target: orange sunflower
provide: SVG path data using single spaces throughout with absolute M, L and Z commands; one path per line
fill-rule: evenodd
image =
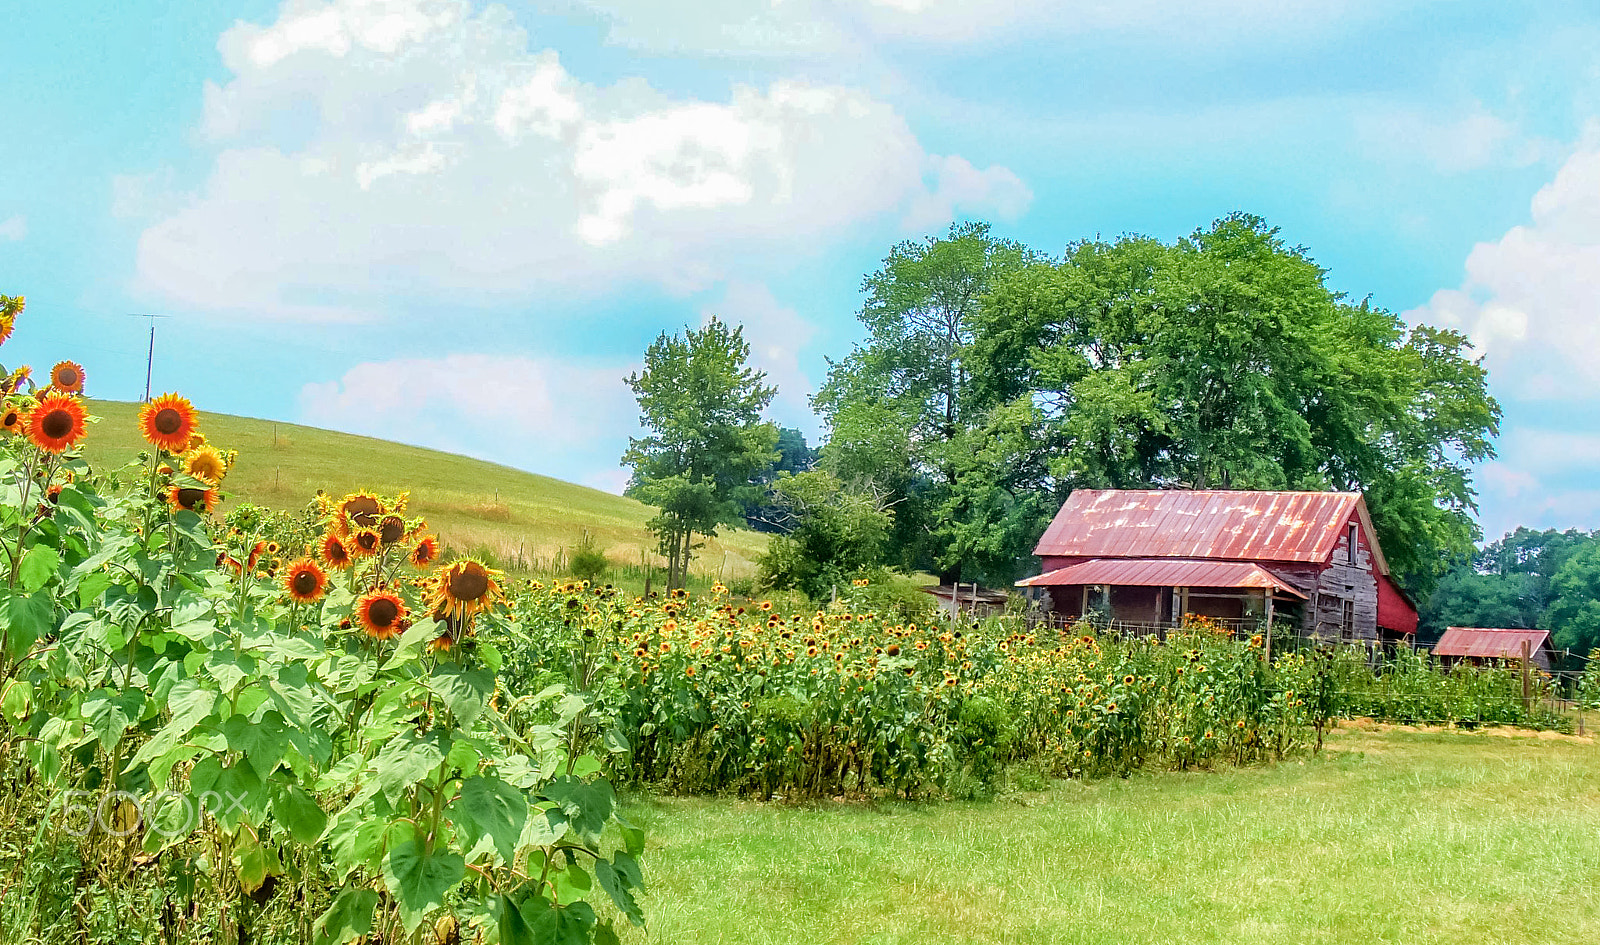
M 321 554 L 324 561 L 331 567 L 338 569 L 348 568 L 352 562 L 352 556 L 345 544 L 335 533 L 329 532 L 324 537 L 321 544 Z
M 192 403 L 175 393 L 166 393 L 144 405 L 140 412 L 139 423 L 142 434 L 149 443 L 167 452 L 180 453 L 187 449 L 192 435 L 196 429 L 196 416 Z
M 45 452 L 60 453 L 76 444 L 86 433 L 87 412 L 78 398 L 65 394 L 51 392 L 41 397 L 37 405 L 28 412 L 25 419 L 27 435 L 34 445 Z
M 0 429 L 9 434 L 22 435 L 25 431 L 26 419 L 25 414 L 21 408 L 13 403 L 7 402 L 0 411 Z
M 83 394 L 85 377 L 83 368 L 75 362 L 69 361 L 58 362 L 52 369 L 51 376 L 51 386 L 63 393 Z
M 369 593 L 358 601 L 355 615 L 356 621 L 367 635 L 375 639 L 384 640 L 399 636 L 402 632 L 406 614 L 406 607 L 399 595 L 383 590 L 377 590 Z
M 407 530 L 404 520 L 396 515 L 387 515 L 381 521 L 377 528 L 381 540 L 384 546 L 394 545 L 405 537 Z
M 436 572 L 437 580 L 430 595 L 430 606 L 436 611 L 441 611 L 452 617 L 465 618 L 473 616 L 497 602 L 504 600 L 504 594 L 496 580 L 504 575 L 472 559 L 464 559 L 441 568 Z
M 382 502 L 374 495 L 364 492 L 358 492 L 348 496 L 337 505 L 336 516 L 341 530 L 347 533 L 358 528 L 371 528 L 376 525 L 385 512 Z
M 421 568 L 426 567 L 437 559 L 439 553 L 438 540 L 432 535 L 421 538 L 410 553 L 409 560 L 414 567 Z
M 14 328 L 16 319 L 22 312 L 25 307 L 25 300 L 24 296 L 9 297 L 0 295 L 0 344 L 4 343 L 10 336 Z
M 377 553 L 381 548 L 381 538 L 375 530 L 368 528 L 361 528 L 351 533 L 347 545 L 350 555 L 354 558 L 368 557 Z
M 167 502 L 172 511 L 190 510 L 199 513 L 208 513 L 214 509 L 220 497 L 216 489 L 212 488 L 203 489 L 194 487 L 172 487 L 166 491 Z
M 327 575 L 316 562 L 308 558 L 302 557 L 289 565 L 284 576 L 283 582 L 285 589 L 293 600 L 302 603 L 312 603 L 320 599 L 326 592 L 328 583 Z

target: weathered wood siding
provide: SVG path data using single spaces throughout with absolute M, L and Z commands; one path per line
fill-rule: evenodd
M 1330 640 L 1346 639 L 1375 641 L 1378 637 L 1378 591 L 1369 538 L 1353 516 L 1317 577 L 1311 600 L 1307 603 L 1305 629 L 1307 634 Z M 1357 538 L 1352 556 L 1349 538 L 1352 524 Z

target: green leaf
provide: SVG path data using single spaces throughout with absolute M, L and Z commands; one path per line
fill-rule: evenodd
M 617 852 L 612 863 L 602 859 L 595 862 L 595 877 L 619 910 L 636 926 L 644 925 L 644 915 L 632 892 L 643 889 L 642 876 L 635 861 L 627 853 Z
M 87 695 L 82 702 L 81 709 L 91 731 L 96 735 L 103 750 L 110 753 L 129 725 L 141 717 L 145 706 L 145 693 L 136 689 L 114 691 L 102 690 Z
M 474 859 L 486 848 L 494 850 L 505 864 L 514 862 L 517 846 L 528 817 L 528 801 L 522 791 L 496 777 L 474 776 L 463 783 L 459 796 L 450 803 L 447 813 L 456 826 L 469 859 Z
M 568 776 L 549 781 L 543 788 L 543 796 L 559 805 L 569 825 L 585 840 L 597 841 L 614 808 L 614 795 L 611 785 L 604 780 L 584 781 Z
M 469 725 L 482 714 L 494 689 L 495 679 L 493 672 L 481 667 L 469 668 L 459 664 L 448 664 L 438 668 L 434 673 L 424 678 L 424 685 L 443 700 L 454 716 L 464 725 Z
M 249 840 L 235 850 L 236 872 L 241 888 L 248 894 L 260 888 L 267 875 L 267 862 L 264 848 L 258 841 Z
M 303 844 L 315 843 L 327 827 L 328 818 L 315 799 L 297 784 L 285 784 L 273 792 L 271 804 L 273 815 L 296 841 Z
M 422 644 L 439 636 L 438 623 L 430 618 L 417 622 L 400 637 L 395 650 L 385 662 L 380 669 L 386 671 L 404 663 L 416 660 L 420 653 Z
M 26 654 L 36 640 L 50 632 L 54 626 L 55 608 L 53 595 L 45 590 L 31 595 L 10 592 L 6 601 L 5 614 L 7 629 L 5 636 L 9 657 L 14 660 L 19 659 Z
M 425 854 L 423 845 L 414 840 L 409 840 L 394 847 L 384 859 L 382 870 L 387 888 L 398 904 L 402 923 L 408 934 L 415 931 L 429 911 L 442 907 L 446 893 L 462 881 L 465 873 L 465 861 L 458 853 L 437 851 Z
M 216 704 L 217 693 L 203 688 L 195 679 L 186 678 L 178 681 L 168 694 L 168 706 L 173 718 L 141 747 L 128 766 L 128 770 L 166 753 L 189 737 L 199 723 L 211 715 Z
M 316 945 L 343 945 L 372 931 L 374 916 L 380 900 L 378 892 L 369 888 L 351 887 L 341 891 L 328 911 L 316 921 L 314 928 Z
M 437 742 L 437 736 L 423 738 L 409 734 L 388 742 L 373 760 L 371 767 L 376 787 L 393 803 L 398 803 L 404 793 L 439 767 L 446 754 Z
M 18 571 L 18 576 L 25 590 L 31 593 L 39 590 L 55 576 L 60 566 L 60 557 L 56 549 L 43 545 L 36 545 L 25 552 Z
M 220 824 L 231 830 L 242 822 L 258 823 L 265 809 L 267 800 L 265 786 L 251 765 L 236 762 L 223 768 L 212 787 L 215 797 L 208 799 L 208 810 Z
M 229 748 L 241 754 L 264 780 L 277 768 L 289 743 L 288 728 L 281 714 L 270 710 L 264 714 L 259 722 L 252 722 L 248 716 L 233 715 L 223 723 L 221 729 Z
M 29 715 L 34 692 L 32 684 L 26 680 L 13 679 L 6 682 L 0 693 L 0 711 L 17 723 Z
M 378 858 L 388 824 L 382 819 L 372 815 L 369 805 L 364 802 L 358 802 L 335 815 L 325 832 L 325 838 L 333 854 L 333 860 L 343 881 L 354 869 L 361 868 L 371 871 L 378 866 Z
M 535 941 L 552 945 L 590 945 L 590 931 L 597 921 L 592 908 L 585 902 L 576 902 L 563 906 L 546 907 L 531 925 Z

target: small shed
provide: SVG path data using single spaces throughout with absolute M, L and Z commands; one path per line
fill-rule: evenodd
M 1545 671 L 1552 669 L 1555 654 L 1549 640 L 1549 631 L 1536 629 L 1503 628 L 1448 627 L 1432 650 L 1447 666 L 1464 660 L 1476 663 L 1487 661 L 1506 662 L 1520 661 L 1523 651 L 1523 644 L 1527 643 L 1530 663 Z
M 953 585 L 923 586 L 922 591 L 935 597 L 941 610 L 947 617 L 964 615 L 978 618 L 1004 613 L 1009 596 L 1005 591 L 983 588 L 976 584 L 957 583 Z

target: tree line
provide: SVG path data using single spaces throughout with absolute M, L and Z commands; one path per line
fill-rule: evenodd
M 1077 488 L 1205 488 L 1363 491 L 1391 566 L 1405 587 L 1422 599 L 1476 549 L 1472 464 L 1493 456 L 1501 413 L 1464 335 L 1428 326 L 1408 326 L 1396 313 L 1328 286 L 1327 271 L 1260 217 L 1239 213 L 1171 242 L 1138 235 L 1077 241 L 1055 256 L 995 235 L 985 223 L 960 223 L 940 236 L 898 243 L 862 282 L 864 340 L 835 360 L 812 402 L 828 434 L 817 450 L 792 442 L 779 471 L 779 429 L 761 416 L 774 391 L 749 364 L 742 330 L 717 321 L 656 340 L 630 384 L 638 396 L 647 435 L 630 442 L 631 492 L 662 511 L 652 523 L 677 586 L 695 546 L 719 527 L 756 519 L 781 532 L 763 564 L 763 580 L 816 595 L 860 568 L 885 565 L 1003 587 L 1032 566 L 1031 549 L 1066 496 Z

